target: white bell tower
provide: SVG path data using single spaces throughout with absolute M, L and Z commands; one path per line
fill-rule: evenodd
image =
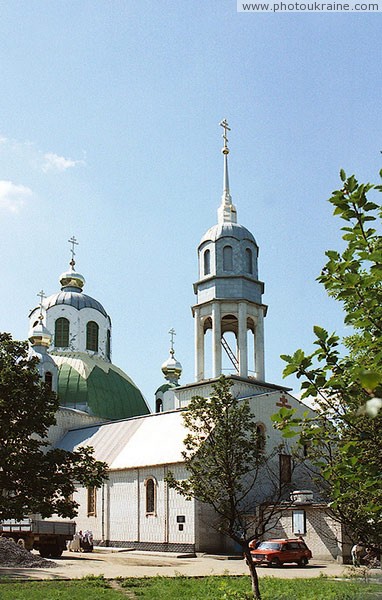
M 237 223 L 237 213 L 230 194 L 228 171 L 228 156 L 229 152 L 227 133 L 230 129 L 226 120 L 220 123 L 224 130 L 223 136 L 224 144 L 222 151 L 224 159 L 223 194 L 218 213 L 218 223 L 206 232 L 198 246 L 199 278 L 193 287 L 198 301 L 192 308 L 195 324 L 195 373 L 197 382 L 205 379 L 205 360 L 206 356 L 205 335 L 208 330 L 212 329 L 212 377 L 219 377 L 222 373 L 222 351 L 227 353 L 234 367 L 234 374 L 244 378 L 252 377 L 259 381 L 264 381 L 264 318 L 268 307 L 261 302 L 265 284 L 258 280 L 258 247 L 254 237 L 247 229 Z M 232 331 L 236 340 L 236 348 L 230 348 L 223 334 Z M 248 338 L 253 335 L 253 344 L 248 344 Z M 249 354 L 248 346 L 253 347 L 253 353 Z

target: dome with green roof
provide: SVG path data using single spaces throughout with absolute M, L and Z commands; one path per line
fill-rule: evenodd
M 83 293 L 85 278 L 75 269 L 74 246 L 79 244 L 73 236 L 68 242 L 72 244 L 70 268 L 60 276 L 61 291 L 46 298 L 42 291 L 39 295 L 41 299 L 40 305 L 30 312 L 31 344 L 39 340 L 46 330 L 49 334 L 46 344 L 47 349 L 58 369 L 57 393 L 62 407 L 80 410 L 99 418 L 111 420 L 122 419 L 150 413 L 150 410 L 141 392 L 131 379 L 111 362 L 111 319 L 99 301 Z
M 62 354 L 52 353 L 53 358 L 58 367 L 58 394 L 61 406 L 82 410 L 105 419 L 115 420 L 151 413 L 143 396 L 132 380 L 119 368 L 95 356 L 91 357 L 84 353 Z

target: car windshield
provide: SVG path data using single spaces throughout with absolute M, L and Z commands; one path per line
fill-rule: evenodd
M 273 550 L 279 550 L 281 549 L 281 545 L 280 543 L 272 542 L 268 542 L 264 541 L 266 542 L 261 542 L 259 546 L 258 545 L 257 550 L 262 550 L 266 549 Z

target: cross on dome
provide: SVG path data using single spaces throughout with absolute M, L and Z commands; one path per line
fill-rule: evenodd
M 170 352 L 173 356 L 174 352 L 174 337 L 176 334 L 176 333 L 174 329 L 175 328 L 171 328 L 168 333 L 169 333 L 171 337 L 170 341 L 171 345 Z
M 46 296 L 43 290 L 41 290 L 37 295 L 39 298 L 40 296 L 40 304 L 39 302 L 40 309 L 39 320 L 42 321 L 43 319 L 42 311 L 43 309 L 43 301 Z
M 226 119 L 225 119 L 220 122 L 220 126 L 224 128 L 224 132 L 222 136 L 224 141 L 224 146 L 222 150 L 223 155 L 224 154 L 228 154 L 229 153 L 228 142 L 227 131 L 231 131 L 231 130 Z
M 233 205 L 230 193 L 228 169 L 228 156 L 229 152 L 227 131 L 232 131 L 228 124 L 227 119 L 223 119 L 219 124 L 224 130 L 223 136 L 224 144 L 222 151 L 224 158 L 223 187 L 223 193 L 221 201 L 221 205 L 218 210 L 218 224 L 229 223 L 237 223 L 237 216 L 236 207 Z
M 72 255 L 72 258 L 70 262 L 71 267 L 74 268 L 75 264 L 75 259 L 74 261 L 75 253 L 75 249 L 74 251 L 75 245 L 79 245 L 79 243 L 76 239 L 75 236 L 71 236 L 73 237 L 67 241 L 72 245 L 72 247 L 70 251 Z

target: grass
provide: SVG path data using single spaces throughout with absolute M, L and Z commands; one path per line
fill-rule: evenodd
M 8 581 L 0 584 L 0 600 L 120 600 L 124 599 L 151 600 L 251 600 L 251 595 L 249 577 L 212 576 L 201 578 L 195 578 L 180 576 L 173 578 L 159 577 L 118 579 L 113 585 L 101 576 L 69 581 L 51 581 L 12 583 Z M 324 577 L 312 579 L 279 579 L 272 577 L 263 577 L 260 582 L 262 596 L 263 600 L 382 600 L 382 589 L 381 585 L 359 581 L 347 581 L 329 580 Z

